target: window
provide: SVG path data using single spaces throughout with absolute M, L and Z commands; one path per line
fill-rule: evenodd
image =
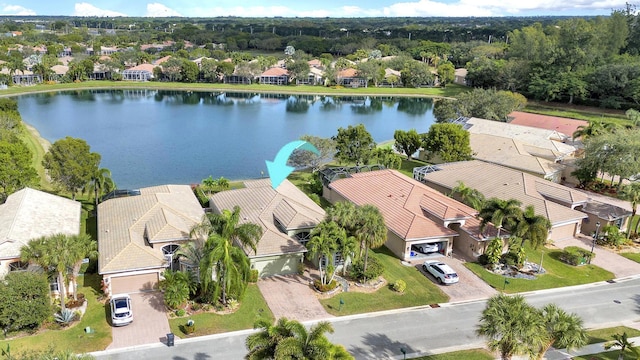
M 50 291 L 54 293 L 58 293 L 60 290 L 57 275 L 51 275 L 49 279 Z
M 29 264 L 27 262 L 17 261 L 9 264 L 9 271 L 23 271 L 27 270 Z
M 293 236 L 299 243 L 305 246 L 306 246 L 306 243 L 308 243 L 311 237 L 309 232 L 302 232 L 297 234 Z
M 173 244 L 169 244 L 171 245 L 166 245 L 162 247 L 162 251 L 164 256 L 168 263 L 167 267 L 172 270 L 174 270 L 174 271 L 179 269 L 179 263 L 178 259 L 174 256 L 175 252 L 177 252 L 179 248 L 179 245 Z

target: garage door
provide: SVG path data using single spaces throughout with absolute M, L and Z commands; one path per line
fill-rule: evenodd
M 129 293 L 134 293 L 144 291 L 148 291 L 157 289 L 158 277 L 158 273 L 149 273 L 151 274 L 134 275 L 130 276 L 116 277 L 111 277 L 111 286 L 112 294 Z
M 575 234 L 576 227 L 577 223 L 569 224 L 552 228 L 549 238 L 556 241 L 566 239 L 573 238 Z

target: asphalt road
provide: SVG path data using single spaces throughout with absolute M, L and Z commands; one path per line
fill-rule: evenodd
M 474 334 L 479 316 L 485 305 L 485 300 L 454 304 L 444 304 L 438 308 L 405 309 L 386 312 L 335 318 L 331 319 L 336 332 L 328 337 L 333 341 L 342 344 L 358 359 L 402 358 L 401 348 L 405 350 L 407 357 L 482 347 L 485 341 Z M 612 326 L 640 321 L 640 278 L 610 283 L 603 283 L 524 294 L 530 303 L 538 307 L 553 302 L 569 312 L 574 312 L 581 316 L 587 328 Z M 174 347 L 157 344 L 134 349 L 97 353 L 93 354 L 100 360 L 143 359 L 201 360 L 212 359 L 242 359 L 246 353 L 244 341 L 249 331 L 231 333 L 178 341 Z

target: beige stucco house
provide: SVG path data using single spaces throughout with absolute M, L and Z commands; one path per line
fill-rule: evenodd
M 395 170 L 387 169 L 348 174 L 332 181 L 324 182 L 323 196 L 332 203 L 348 200 L 358 206 L 370 204 L 376 206 L 383 216 L 388 230 L 385 246 L 401 259 L 408 261 L 420 258 L 421 254 L 414 250 L 414 245 L 427 244 L 438 244 L 440 255 L 449 255 L 454 251 L 470 257 L 476 257 L 485 251 L 487 240 L 496 235 L 495 229 L 490 225 L 480 233 L 480 222 L 476 217 L 477 211 Z
M 140 189 L 137 195 L 106 200 L 98 205 L 98 246 L 99 250 L 98 271 L 102 275 L 109 294 L 138 292 L 156 288 L 161 273 L 168 268 L 179 269 L 179 261 L 174 255 L 181 245 L 190 240 L 190 232 L 193 226 L 201 222 L 205 212 L 188 185 L 164 185 Z
M 25 188 L 8 196 L 6 202 L 0 206 L 0 280 L 10 271 L 17 271 L 26 269 L 28 265 L 20 261 L 20 250 L 31 240 L 45 236 L 49 236 L 57 234 L 76 235 L 80 234 L 81 206 L 79 202 L 30 188 Z M 53 277 L 50 290 L 57 293 L 58 289 L 57 278 Z
M 284 180 L 276 189 L 272 188 L 270 179 L 244 181 L 245 188 L 225 191 L 214 194 L 210 198 L 210 206 L 213 212 L 220 213 L 225 209 L 232 210 L 235 206 L 239 206 L 241 210 L 241 223 L 252 223 L 260 225 L 263 230 L 263 235 L 258 242 L 256 254 L 252 249 L 243 249 L 250 260 L 252 269 L 258 270 L 261 277 L 275 275 L 291 274 L 297 272 L 298 266 L 304 259 L 306 251 L 305 245 L 309 240 L 309 235 L 318 223 L 322 221 L 325 215 L 324 210 L 309 198 L 300 190 L 288 180 Z

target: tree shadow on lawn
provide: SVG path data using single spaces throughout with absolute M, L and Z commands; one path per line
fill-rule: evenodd
M 350 347 L 349 352 L 357 358 L 396 358 L 402 355 L 402 348 L 408 355 L 416 352 L 411 346 L 405 343 L 390 339 L 387 335 L 378 333 L 375 334 L 369 333 L 363 336 L 363 347 Z
M 211 356 L 205 353 L 196 353 L 193 358 L 193 360 L 206 360 L 211 359 Z M 189 360 L 188 358 L 180 356 L 175 356 L 170 359 L 174 360 Z

